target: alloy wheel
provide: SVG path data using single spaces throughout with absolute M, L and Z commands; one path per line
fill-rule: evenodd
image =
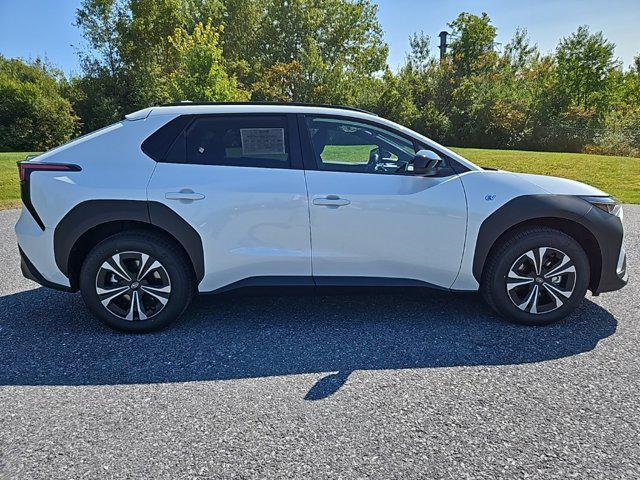
M 169 276 L 163 265 L 156 258 L 141 252 L 130 251 L 115 254 L 103 262 L 98 271 L 96 278 L 96 292 L 101 303 L 111 314 L 128 321 L 140 321 L 152 318 L 164 309 L 169 300 L 171 292 L 171 284 Z
M 540 247 L 528 251 L 519 257 L 512 265 L 506 279 L 506 288 L 509 298 L 516 307 L 525 312 L 536 315 L 549 313 L 561 307 L 569 300 L 576 286 L 576 269 L 574 263 L 566 253 L 551 247 Z

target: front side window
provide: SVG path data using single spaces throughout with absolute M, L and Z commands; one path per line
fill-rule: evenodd
M 410 170 L 409 166 L 416 152 L 413 141 L 384 128 L 361 122 L 338 118 L 309 116 L 305 119 L 315 158 L 319 169 L 326 170 L 368 173 L 395 174 L 403 174 Z
M 285 116 L 213 116 L 196 118 L 186 130 L 182 138 L 177 139 L 167 157 L 175 158 L 174 149 L 185 158 L 186 163 L 212 165 L 243 166 L 273 168 L 287 168 L 291 166 L 289 147 L 287 120 Z

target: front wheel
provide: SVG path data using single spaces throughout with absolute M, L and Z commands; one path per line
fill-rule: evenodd
M 521 231 L 506 239 L 494 249 L 487 261 L 484 271 L 481 288 L 481 293 L 489 305 L 506 318 L 516 322 L 531 325 L 545 325 L 564 318 L 576 308 L 584 297 L 589 284 L 590 270 L 587 255 L 578 242 L 564 233 L 550 228 L 532 228 Z
M 92 249 L 83 263 L 80 275 L 80 288 L 84 301 L 97 317 L 109 326 L 116 329 L 129 332 L 146 332 L 158 329 L 177 319 L 188 306 L 194 294 L 194 285 L 193 276 L 184 252 L 169 240 L 157 234 L 145 232 L 124 232 L 105 239 Z

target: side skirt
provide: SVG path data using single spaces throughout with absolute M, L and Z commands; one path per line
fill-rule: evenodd
M 430 289 L 451 292 L 452 290 L 422 281 L 410 279 L 375 277 L 357 277 L 327 276 L 323 277 L 301 276 L 263 276 L 247 278 L 212 291 L 198 293 L 202 295 L 213 295 L 231 293 L 256 293 L 263 294 L 268 293 L 289 294 L 312 293 L 338 293 L 353 292 L 359 290 L 403 288 L 401 289 Z

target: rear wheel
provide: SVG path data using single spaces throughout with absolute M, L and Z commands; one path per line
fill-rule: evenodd
M 158 329 L 177 319 L 188 306 L 195 291 L 193 277 L 188 261 L 183 252 L 174 243 L 160 235 L 144 232 L 125 232 L 108 238 L 93 248 L 84 261 L 80 275 L 80 288 L 86 304 L 103 322 L 115 329 L 131 332 L 145 332 Z
M 563 318 L 572 312 L 584 297 L 588 286 L 590 273 L 587 255 L 579 244 L 571 237 L 559 231 L 548 228 L 532 228 L 518 232 L 498 245 L 487 260 L 480 290 L 488 304 L 506 318 L 517 322 L 532 325 L 545 325 Z

